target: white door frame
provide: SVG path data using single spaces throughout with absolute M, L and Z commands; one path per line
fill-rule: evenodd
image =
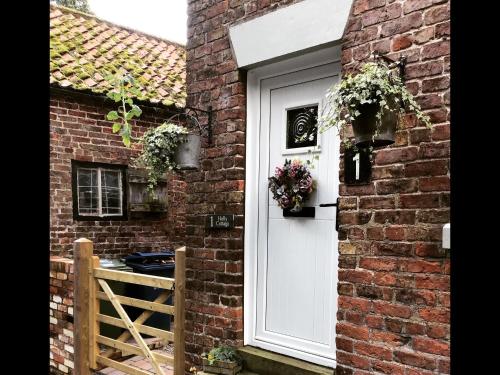
M 261 81 L 264 79 L 290 73 L 317 66 L 340 61 L 340 46 L 338 45 L 250 70 L 247 75 L 247 108 L 246 141 L 245 212 L 244 243 L 244 345 L 255 345 L 254 337 L 256 326 L 256 320 L 257 254 L 258 222 L 258 198 L 259 155 L 260 111 Z M 308 360 L 307 355 L 302 355 L 302 353 L 291 349 L 289 355 L 301 359 Z M 335 361 L 325 359 L 323 365 L 330 367 L 335 367 Z M 265 344 L 269 350 L 273 350 L 273 344 Z

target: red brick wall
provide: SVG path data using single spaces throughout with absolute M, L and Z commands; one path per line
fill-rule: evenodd
M 50 262 L 50 333 L 50 374 L 71 374 L 74 367 L 73 324 L 73 275 L 73 260 L 57 257 L 51 257 Z
M 342 45 L 342 62 L 344 71 L 367 58 L 374 49 L 393 57 L 403 53 L 409 57 L 406 77 L 409 87 L 433 121 L 432 132 L 411 120 L 399 133 L 395 145 L 376 152 L 374 156 L 373 181 L 369 185 L 358 187 L 340 186 L 342 207 L 339 255 L 339 301 L 337 336 L 338 374 L 367 374 L 375 372 L 406 374 L 425 374 L 429 371 L 449 372 L 449 256 L 440 246 L 442 224 L 449 222 L 449 2 L 441 0 L 355 0 Z M 243 253 L 246 73 L 237 70 L 229 45 L 228 26 L 296 1 L 218 1 L 194 0 L 189 2 L 187 70 L 188 104 L 202 108 L 212 104 L 216 111 L 214 127 L 215 145 L 203 148 L 201 171 L 188 175 L 186 236 L 187 246 L 187 299 L 186 350 L 189 363 L 200 364 L 199 354 L 219 342 L 235 345 L 243 344 Z M 213 212 L 236 213 L 236 229 L 216 232 L 204 229 L 204 215 Z
M 245 137 L 245 108 L 246 102 L 245 73 L 238 71 L 229 46 L 228 25 L 263 14 L 284 5 L 297 2 L 293 0 L 283 1 L 260 0 L 256 1 L 228 0 L 220 1 L 194 0 L 188 3 L 187 77 L 188 105 L 203 108 L 212 105 L 215 111 L 214 120 L 214 146 L 203 148 L 200 173 L 193 173 L 186 177 L 187 187 L 186 241 L 187 245 L 186 357 L 190 364 L 200 364 L 200 354 L 218 342 L 238 346 L 243 345 L 243 252 Z M 204 215 L 212 213 L 232 213 L 236 215 L 235 228 L 231 230 L 205 230 L 204 225 Z
M 355 0 L 342 46 L 342 61 L 344 70 L 351 68 L 377 50 L 392 58 L 402 55 L 408 56 L 405 79 L 408 87 L 432 119 L 432 131 L 410 120 L 406 127 L 398 132 L 395 145 L 375 152 L 372 181 L 369 185 L 357 187 L 339 186 L 342 197 L 339 268 L 339 302 L 337 332 L 337 357 L 339 374 L 367 374 L 375 372 L 399 374 L 412 374 L 449 373 L 449 344 L 450 270 L 449 253 L 441 247 L 442 225 L 449 221 L 449 192 L 450 188 L 449 165 L 450 144 L 449 101 L 449 58 L 450 44 L 449 1 L 437 0 Z
M 71 174 L 71 159 L 105 163 L 128 164 L 132 156 L 137 156 L 137 149 L 127 149 L 123 144 L 120 136 L 111 132 L 111 122 L 105 120 L 106 113 L 114 108 L 113 103 L 92 96 L 74 95 L 52 92 L 50 104 L 50 220 L 50 244 L 51 254 L 71 256 L 73 241 L 81 237 L 89 238 L 94 242 L 96 254 L 106 257 L 121 257 L 133 251 L 157 250 L 169 246 L 178 246 L 183 244 L 185 231 L 185 183 L 181 174 L 170 174 L 168 181 L 168 215 L 163 218 L 153 217 L 141 219 L 131 219 L 120 221 L 73 221 Z M 159 125 L 172 115 L 160 109 L 154 110 L 142 106 L 144 111 L 140 120 L 133 126 L 134 136 L 138 137 L 149 127 Z

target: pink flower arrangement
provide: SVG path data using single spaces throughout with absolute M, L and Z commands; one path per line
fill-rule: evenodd
M 275 168 L 275 175 L 269 178 L 269 188 L 273 194 L 273 198 L 277 201 L 279 206 L 284 209 L 293 209 L 297 211 L 301 209 L 303 205 L 307 200 L 314 189 L 314 182 L 310 172 L 307 167 L 299 160 L 295 160 L 291 161 L 286 159 L 283 166 Z

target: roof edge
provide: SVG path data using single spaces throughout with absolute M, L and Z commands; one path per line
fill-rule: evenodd
M 49 90 L 55 90 L 55 92 L 61 92 L 76 96 L 80 95 L 93 97 L 100 100 L 109 101 L 110 104 L 115 104 L 104 94 L 95 92 L 90 89 L 76 89 L 69 86 L 63 87 L 55 83 L 49 83 Z M 155 108 L 167 111 L 173 111 L 181 112 L 185 109 L 186 105 L 179 107 L 174 104 L 168 106 L 162 103 L 163 102 L 154 103 L 147 100 L 141 100 L 134 96 L 134 103 L 138 105 L 143 106 L 150 108 Z

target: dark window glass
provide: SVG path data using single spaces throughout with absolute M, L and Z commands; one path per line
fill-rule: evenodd
M 316 146 L 317 144 L 318 118 L 318 105 L 313 105 L 287 110 L 287 149 Z

